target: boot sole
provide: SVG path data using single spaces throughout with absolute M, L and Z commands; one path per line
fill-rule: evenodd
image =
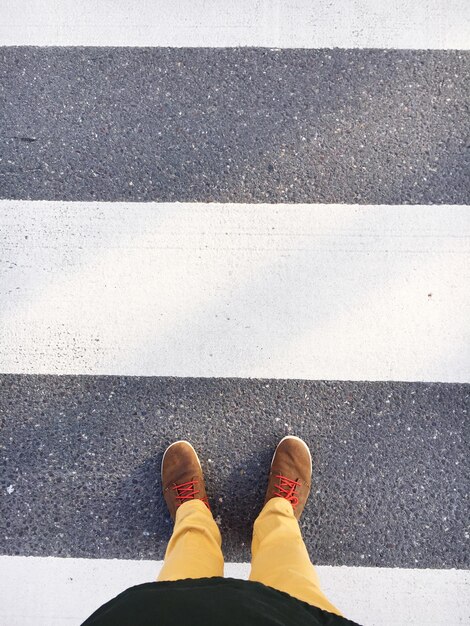
M 202 467 L 200 461 L 200 460 L 195 449 L 194 448 L 191 444 L 191 443 L 186 440 L 178 440 L 169 445 L 165 451 L 162 459 L 161 468 L 161 475 L 163 472 L 163 466 L 166 454 L 172 446 L 178 443 L 184 443 L 188 445 L 193 451 L 196 457 L 198 463 L 202 471 Z

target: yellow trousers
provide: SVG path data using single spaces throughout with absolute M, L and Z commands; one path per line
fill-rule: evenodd
M 291 505 L 288 501 L 281 498 L 273 498 L 266 503 L 254 524 L 252 544 L 252 561 L 249 579 L 288 593 L 292 596 L 319 608 L 340 615 L 342 614 L 328 600 L 320 588 L 317 572 L 311 562 Z M 164 563 L 157 580 L 177 580 L 187 578 L 222 577 L 224 573 L 224 563 L 221 547 L 221 535 L 211 513 L 202 501 L 195 499 L 185 503 L 177 509 L 174 530 L 166 551 Z

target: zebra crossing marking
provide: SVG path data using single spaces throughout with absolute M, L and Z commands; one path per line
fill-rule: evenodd
M 470 214 L 466 206 L 230 205 L 0 201 L 0 228 L 3 232 L 0 372 L 6 373 L 83 374 L 110 374 L 123 375 L 469 382 L 468 321 L 470 317 Z
M 112 4 L 90 0 L 83 0 L 78 4 L 72 0 L 58 0 L 54 2 L 40 3 L 29 0 L 3 0 L 0 30 L 0 45 L 63 46 L 68 45 L 110 46 L 230 47 L 257 46 L 280 48 L 341 48 L 470 49 L 470 6 L 467 0 L 364 0 L 352 0 L 340 3 L 320 0 L 312 4 L 311 0 L 240 0 L 235 3 L 213 3 L 202 0 L 175 0 L 171 4 L 146 0 L 139 0 L 138 9 L 132 0 L 123 0 Z
M 101 605 L 130 586 L 154 580 L 163 562 L 143 560 L 65 559 L 49 557 L 8 557 L 0 556 L 0 571 L 4 572 L 0 610 L 0 622 L 13 626 L 76 626 Z M 398 624 L 444 626 L 466 624 L 470 618 L 470 572 L 461 570 L 433 570 L 319 566 L 318 571 L 323 589 L 349 618 L 369 626 L 394 626 Z M 227 577 L 248 578 L 249 564 L 226 563 L 224 572 Z M 25 586 L 25 572 L 30 583 Z M 30 581 L 41 581 L 35 585 Z

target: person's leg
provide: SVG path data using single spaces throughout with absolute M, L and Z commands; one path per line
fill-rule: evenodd
M 252 559 L 250 579 L 285 592 L 316 607 L 341 615 L 340 611 L 328 600 L 320 588 L 318 575 L 310 560 L 309 556 L 301 535 L 299 525 L 290 502 L 280 497 L 269 500 L 263 508 L 254 525 L 252 545 Z
M 341 615 L 340 611 L 329 601 L 321 590 L 317 573 L 311 562 L 302 538 L 298 521 L 305 505 L 310 490 L 311 476 L 311 457 L 307 445 L 297 437 L 286 437 L 279 444 L 273 457 L 264 507 L 256 520 L 254 525 L 252 545 L 252 559 L 250 579 L 285 592 L 316 607 Z
M 221 549 L 221 535 L 210 511 L 201 466 L 194 448 L 186 441 L 178 441 L 167 448 L 162 461 L 162 480 L 164 496 L 171 515 L 175 522 L 173 533 L 168 545 L 163 566 L 158 576 L 157 581 L 223 576 L 223 557 Z
M 206 505 L 200 500 L 195 499 L 179 507 L 177 511 L 173 534 L 168 544 L 163 565 L 157 580 L 175 580 L 187 578 L 195 578 L 223 576 L 224 564 L 221 548 L 221 537 L 219 529 Z

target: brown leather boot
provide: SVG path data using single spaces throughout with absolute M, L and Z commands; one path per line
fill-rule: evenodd
M 197 454 L 193 447 L 188 441 L 181 440 L 173 443 L 166 450 L 163 457 L 161 469 L 163 492 L 170 514 L 174 521 L 177 508 L 189 500 L 198 499 L 202 500 L 210 510 L 206 492 L 203 474 L 200 462 Z
M 272 497 L 282 497 L 290 502 L 294 510 L 295 517 L 299 520 L 308 497 L 311 485 L 312 465 L 311 455 L 307 444 L 300 438 L 293 436 L 286 436 L 280 442 L 277 447 L 272 460 L 267 491 L 265 501 L 265 505 Z

